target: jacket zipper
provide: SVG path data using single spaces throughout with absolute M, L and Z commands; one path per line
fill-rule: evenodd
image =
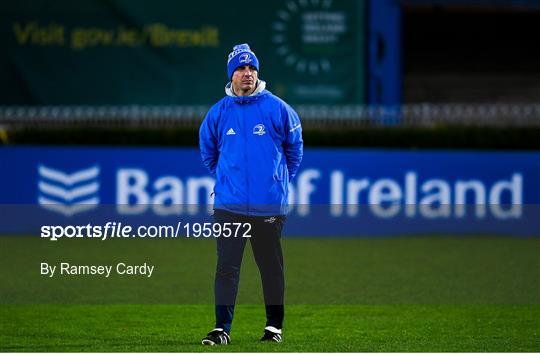
M 245 142 L 244 145 L 244 153 L 246 164 L 246 180 L 247 198 L 246 209 L 247 215 L 250 215 L 250 192 L 248 168 L 249 164 L 248 157 L 248 152 L 247 154 L 248 147 L 247 124 L 245 115 L 245 111 L 247 107 L 243 101 L 241 105 L 242 107 L 242 120 L 244 128 L 243 130 Z

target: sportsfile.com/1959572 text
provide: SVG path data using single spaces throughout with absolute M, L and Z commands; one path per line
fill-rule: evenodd
M 94 225 L 89 223 L 86 225 L 45 225 L 41 226 L 40 238 L 49 238 L 52 242 L 62 238 L 86 238 L 106 240 L 113 238 L 172 238 L 185 237 L 189 238 L 232 237 L 251 237 L 251 223 L 214 223 L 210 222 L 198 223 L 184 223 L 180 221 L 175 226 L 169 225 L 142 225 L 135 227 L 129 225 L 125 225 L 121 222 L 108 222 L 103 225 Z

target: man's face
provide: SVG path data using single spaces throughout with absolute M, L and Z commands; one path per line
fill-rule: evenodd
M 255 67 L 249 65 L 245 65 L 237 68 L 233 74 L 231 80 L 234 91 L 236 95 L 241 96 L 246 96 L 250 94 L 254 91 L 257 81 L 258 77 L 258 73 Z

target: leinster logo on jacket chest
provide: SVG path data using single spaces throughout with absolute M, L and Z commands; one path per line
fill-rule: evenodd
M 263 124 L 258 124 L 253 127 L 253 134 L 256 135 L 262 136 L 262 135 L 266 134 L 265 127 Z

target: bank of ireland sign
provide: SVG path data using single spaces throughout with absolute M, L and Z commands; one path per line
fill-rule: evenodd
M 37 168 L 39 178 L 37 182 L 38 188 L 38 194 L 37 198 L 38 204 L 44 208 L 64 215 L 69 216 L 96 208 L 100 201 L 99 194 L 100 184 L 99 180 L 100 166 L 96 165 L 70 172 L 69 173 L 43 164 L 40 164 Z
M 540 156 L 536 153 L 493 152 L 414 152 L 349 149 L 306 149 L 301 169 L 289 186 L 291 208 L 287 224 L 288 235 L 340 234 L 348 232 L 356 235 L 415 234 L 426 232 L 493 234 L 535 234 L 540 228 L 537 210 L 540 198 Z M 117 217 L 143 221 L 147 217 L 159 219 L 209 218 L 212 212 L 214 180 L 203 167 L 197 149 L 137 148 L 81 148 L 19 147 L 0 149 L 0 160 L 8 167 L 0 177 L 0 205 L 4 222 L 0 227 L 13 233 L 24 231 L 15 227 L 18 219 L 25 228 L 46 221 L 74 221 L 99 215 L 109 221 Z M 27 213 L 38 210 L 35 218 Z

